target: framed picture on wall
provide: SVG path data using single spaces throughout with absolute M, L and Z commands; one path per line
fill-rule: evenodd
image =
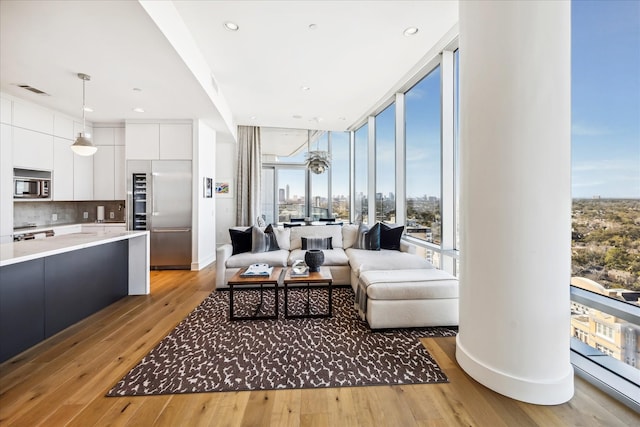
M 212 198 L 213 196 L 213 179 L 211 178 L 205 177 L 204 180 L 204 198 Z
M 222 179 L 215 182 L 215 193 L 217 197 L 228 198 L 233 198 L 232 187 L 232 179 Z

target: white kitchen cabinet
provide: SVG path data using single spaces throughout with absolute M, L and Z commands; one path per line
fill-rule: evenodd
M 125 134 L 125 129 L 126 128 L 123 127 L 119 128 L 113 128 L 114 132 L 114 145 L 119 146 L 125 146 L 125 139 L 126 141 Z
M 166 160 L 192 160 L 192 124 L 160 124 L 159 133 L 159 159 Z
M 93 200 L 114 200 L 114 185 L 115 181 L 114 158 L 114 146 L 98 146 L 98 150 L 93 157 Z
M 126 146 L 126 159 L 153 160 L 159 159 L 160 124 L 151 124 L 127 123 L 125 132 Z
M 12 126 L 1 122 L 0 127 L 0 243 L 4 243 L 12 241 L 13 229 L 13 187 L 12 142 Z
M 4 98 L 0 98 L 0 122 L 7 124 L 12 124 L 12 101 L 8 99 Z
M 107 128 L 95 127 L 93 130 L 93 137 L 92 142 L 97 146 L 113 146 L 115 138 L 114 135 L 114 128 Z
M 53 135 L 24 129 L 14 126 L 13 131 L 13 166 L 18 168 L 48 170 L 53 170 Z
M 52 135 L 54 130 L 54 113 L 50 110 L 37 106 L 34 104 L 13 101 L 13 115 L 12 122 L 13 126 L 44 133 Z
M 126 200 L 126 186 L 125 151 L 125 147 L 117 145 L 114 148 L 114 200 Z
M 70 147 L 73 141 L 61 138 L 54 137 L 53 152 L 53 162 L 54 164 L 52 178 L 52 197 L 54 201 L 69 201 L 74 200 L 74 154 Z
M 94 156 L 80 156 L 76 154 L 73 154 L 74 158 L 73 166 L 74 176 L 74 183 L 73 187 L 74 191 L 74 200 L 93 200 L 93 186 L 94 178 L 93 174 L 94 164 L 93 165 Z
M 74 129 L 74 124 L 73 120 L 67 117 L 63 116 L 59 114 L 54 114 L 54 128 L 53 132 L 54 136 L 65 139 L 70 140 L 75 140 Z

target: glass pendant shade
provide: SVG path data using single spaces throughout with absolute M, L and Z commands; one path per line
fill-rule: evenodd
M 85 113 L 86 109 L 85 102 L 85 84 L 87 80 L 90 80 L 90 76 L 86 74 L 82 73 L 77 73 L 77 77 L 83 81 L 83 97 L 82 108 L 83 128 L 83 132 L 80 132 L 74 143 L 70 146 L 74 153 L 83 156 L 90 156 L 96 153 L 97 147 L 92 143 L 90 139 L 85 136 L 86 132 L 85 119 Z
M 74 153 L 83 156 L 89 156 L 95 154 L 97 150 L 97 148 L 89 139 L 84 136 L 83 132 L 80 132 L 75 142 L 71 147 Z

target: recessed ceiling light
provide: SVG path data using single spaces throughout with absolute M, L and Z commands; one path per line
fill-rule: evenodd
M 235 23 L 230 21 L 226 21 L 225 23 L 224 21 L 224 27 L 229 30 L 232 31 L 238 31 L 240 26 Z
M 300 89 L 304 91 L 309 91 L 310 89 L 310 87 L 306 86 L 301 86 Z
M 145 111 L 144 109 L 140 107 L 135 107 L 137 108 L 133 108 L 133 111 L 139 113 L 144 113 Z
M 251 120 L 255 120 L 258 118 L 255 116 L 251 116 L 251 118 L 250 116 Z
M 300 115 L 296 115 L 298 114 L 291 116 L 295 119 L 300 119 L 303 117 Z
M 417 27 L 407 27 L 403 32 L 404 35 L 407 36 L 411 36 L 417 34 L 418 32 L 419 31 Z
M 307 27 L 311 30 L 313 30 L 317 29 L 317 25 L 315 24 L 311 24 Z
M 84 109 L 84 111 L 89 112 L 94 112 L 94 111 L 91 107 L 85 106 Z
M 140 92 L 143 90 L 141 89 L 136 87 L 135 86 L 132 90 L 136 92 Z

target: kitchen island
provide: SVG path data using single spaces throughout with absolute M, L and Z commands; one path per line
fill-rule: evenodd
M 117 233 L 85 232 L 69 234 L 43 239 L 0 244 L 0 363 L 127 295 L 137 295 L 148 294 L 150 289 L 149 272 L 149 233 L 145 231 L 131 231 Z

